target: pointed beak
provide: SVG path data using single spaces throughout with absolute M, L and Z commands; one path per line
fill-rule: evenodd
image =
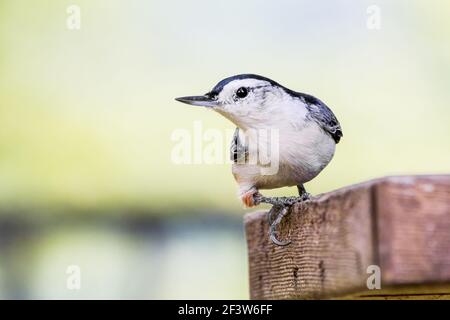
M 207 95 L 199 96 L 191 96 L 175 98 L 175 100 L 184 103 L 191 105 L 197 106 L 210 107 L 214 107 L 218 105 L 217 101 L 211 98 L 206 94 Z

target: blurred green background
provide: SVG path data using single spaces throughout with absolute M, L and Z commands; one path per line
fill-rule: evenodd
M 391 174 L 449 173 L 450 166 L 450 3 L 444 0 L 352 1 L 236 1 L 182 1 L 108 0 L 48 1 L 0 0 L 0 298 L 248 298 L 246 252 L 241 220 L 245 212 L 236 196 L 236 186 L 228 164 L 177 165 L 170 157 L 175 144 L 171 137 L 176 129 L 192 130 L 195 121 L 200 121 L 205 129 L 233 130 L 233 125 L 217 114 L 177 103 L 173 97 L 205 93 L 222 78 L 238 73 L 257 73 L 273 79 L 292 89 L 316 95 L 332 108 L 342 125 L 344 136 L 331 163 L 320 176 L 305 186 L 311 193 L 317 194 L 375 177 Z M 77 264 L 81 270 L 81 290 L 68 290 L 66 267 Z M 72 30 L 67 27 L 69 5 L 78 5 L 81 11 L 80 30 Z M 367 7 L 377 5 L 381 12 L 380 29 L 367 28 Z M 270 194 L 295 194 L 295 187 L 266 192 Z M 228 151 L 228 141 L 224 141 L 224 153 Z

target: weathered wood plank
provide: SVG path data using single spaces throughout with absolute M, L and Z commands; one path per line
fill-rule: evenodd
M 435 282 L 450 281 L 450 180 L 448 176 L 436 177 L 407 177 L 386 179 L 376 185 L 376 204 L 378 220 L 378 229 L 380 262 L 383 267 L 383 279 L 390 284 L 406 284 L 419 281 Z
M 415 176 L 413 177 L 390 177 L 375 180 L 341 189 L 330 193 L 321 195 L 308 203 L 295 205 L 280 228 L 280 239 L 288 238 L 293 241 L 289 246 L 281 247 L 272 244 L 268 237 L 268 225 L 265 211 L 246 215 L 245 220 L 249 257 L 250 279 L 250 293 L 252 299 L 287 299 L 328 297 L 367 291 L 367 266 L 378 265 L 381 269 L 382 287 L 403 284 L 439 283 L 450 282 L 450 176 Z

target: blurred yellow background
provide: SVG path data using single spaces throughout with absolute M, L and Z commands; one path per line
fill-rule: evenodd
M 174 97 L 206 93 L 222 78 L 239 73 L 256 73 L 269 77 L 294 90 L 313 94 L 330 106 L 342 124 L 344 136 L 330 165 L 313 181 L 305 185 L 310 193 L 317 194 L 375 177 L 392 174 L 449 173 L 450 166 L 450 3 L 444 0 L 384 1 L 236 1 L 148 1 L 142 0 L 122 1 L 104 0 L 48 1 L 1 0 L 0 5 L 0 205 L 3 218 L 3 239 L 9 239 L 0 251 L 0 297 L 59 298 L 247 298 L 245 244 L 240 223 L 244 210 L 236 196 L 236 187 L 229 164 L 176 165 L 170 157 L 175 143 L 170 137 L 176 129 L 192 130 L 195 121 L 201 121 L 204 128 L 227 130 L 234 128 L 232 124 L 214 112 L 177 103 Z M 66 266 L 72 263 L 85 265 L 84 289 L 75 292 L 65 289 Z M 133 230 L 115 229 L 128 223 L 128 216 L 139 225 L 148 219 L 150 236 L 136 237 Z M 67 27 L 69 5 L 80 7 L 80 30 L 72 30 Z M 380 28 L 374 30 L 367 27 L 369 5 L 376 5 L 380 10 Z M 295 193 L 295 187 L 265 193 L 289 195 Z M 154 224 L 162 224 L 164 232 L 152 230 Z M 228 150 L 228 141 L 224 141 L 224 153 Z M 208 220 L 212 214 L 219 220 Z

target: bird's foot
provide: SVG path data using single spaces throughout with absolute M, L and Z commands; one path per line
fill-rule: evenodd
M 269 233 L 270 238 L 273 243 L 279 246 L 285 246 L 290 244 L 291 242 L 290 240 L 282 241 L 278 240 L 277 235 L 278 234 L 277 227 L 286 214 L 289 212 L 290 207 L 285 206 L 281 207 L 275 206 L 275 204 L 269 212 L 269 215 L 271 210 L 275 208 L 277 208 L 275 210 L 279 211 L 274 221 L 270 224 Z
M 283 241 L 278 240 L 277 235 L 278 231 L 277 230 L 278 225 L 280 224 L 282 220 L 288 213 L 291 206 L 296 203 L 305 201 L 310 199 L 311 195 L 305 192 L 301 196 L 295 197 L 266 197 L 259 194 L 255 194 L 253 203 L 257 204 L 264 203 L 272 204 L 273 205 L 268 214 L 268 219 L 270 226 L 269 231 L 269 235 L 272 242 L 277 245 L 281 246 L 285 246 L 291 243 L 291 240 Z
M 290 206 L 296 203 L 306 201 L 311 199 L 311 195 L 309 193 L 305 193 L 300 196 L 282 197 L 265 197 L 258 193 L 257 192 L 254 196 L 253 203 L 256 205 L 263 203 L 271 204 L 275 206 Z

